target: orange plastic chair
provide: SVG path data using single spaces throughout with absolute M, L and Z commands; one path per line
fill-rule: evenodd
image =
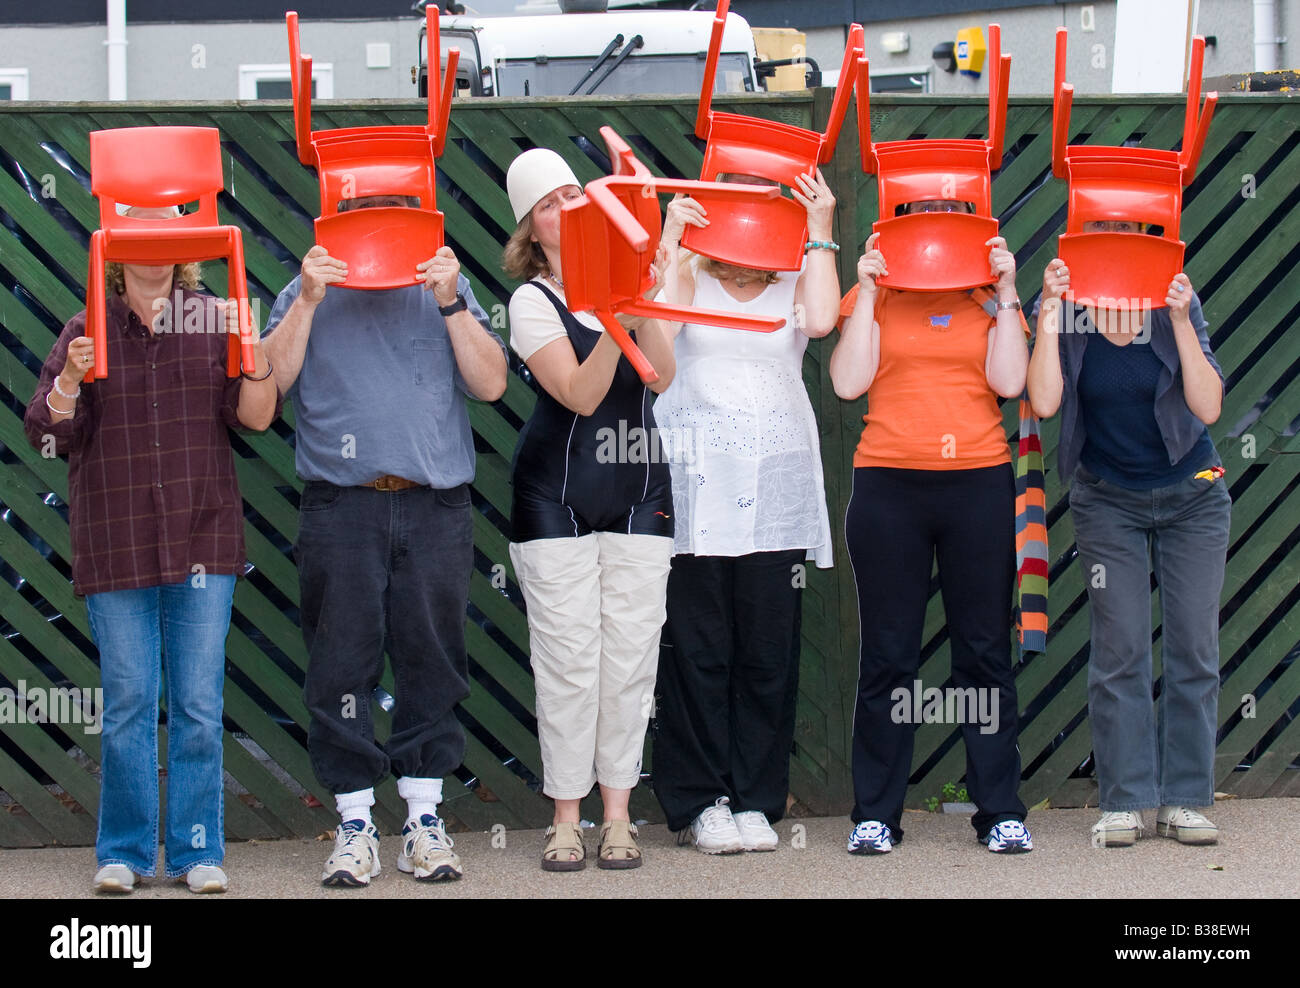
M 444 243 L 444 216 L 436 207 L 435 159 L 441 155 L 445 144 L 459 50 L 449 50 L 446 71 L 440 80 L 435 59 L 440 48 L 437 4 L 426 6 L 426 38 L 433 68 L 428 77 L 428 121 L 426 126 L 384 126 L 311 131 L 311 56 L 301 54 L 297 12 L 286 13 L 289 42 L 296 142 L 300 161 L 315 168 L 320 182 L 321 214 L 315 221 L 315 241 L 349 265 L 345 287 L 361 289 L 388 289 L 416 283 L 416 265 L 432 257 Z M 417 198 L 418 206 L 386 206 L 338 211 L 341 201 L 383 195 Z
M 717 310 L 671 305 L 643 299 L 653 282 L 650 266 L 656 252 L 662 230 L 658 194 L 679 192 L 699 197 L 708 192 L 717 202 L 738 203 L 753 201 L 771 202 L 780 195 L 776 187 L 729 184 L 716 188 L 710 183 L 661 179 L 652 175 L 618 134 L 607 126 L 599 130 L 608 148 L 614 174 L 587 184 L 584 195 L 564 205 L 561 215 L 561 252 L 567 302 L 571 311 L 593 311 L 645 383 L 657 382 L 658 374 L 615 317 L 619 314 L 706 324 L 768 333 L 784 326 L 785 320 L 741 316 Z
M 1193 181 L 1219 94 L 1211 92 L 1200 109 L 1201 83 L 1205 41 L 1199 36 L 1193 39 L 1181 151 L 1090 145 L 1067 146 L 1073 86 L 1065 82 L 1066 28 L 1058 28 L 1056 38 L 1053 128 L 1053 174 L 1068 181 L 1067 232 L 1059 237 L 1058 255 L 1070 270 L 1071 288 L 1066 297 L 1126 311 L 1160 306 L 1173 276 L 1183 269 L 1185 245 L 1179 238 L 1183 188 Z M 1163 227 L 1159 236 L 1146 233 L 1083 232 L 1086 222 L 1106 220 L 1136 221 Z
M 94 364 L 83 380 L 90 381 L 107 377 L 107 355 L 105 262 L 144 265 L 167 265 L 222 258 L 228 261 L 230 295 L 238 302 L 239 336 L 230 335 L 227 376 L 238 377 L 242 366 L 251 370 L 255 359 L 241 231 L 238 227 L 219 224 L 216 195 L 224 188 L 219 133 L 215 127 L 147 126 L 90 132 L 91 191 L 99 199 L 100 227 L 90 237 L 87 291 L 87 333 L 94 341 Z M 144 219 L 117 213 L 117 206 L 166 207 L 195 201 L 199 204 L 196 212 L 165 219 Z
M 998 234 L 998 223 L 991 209 L 991 173 L 1001 167 L 1011 55 L 1001 53 L 1000 25 L 990 24 L 988 137 L 983 140 L 959 139 L 922 139 L 872 143 L 870 124 L 870 92 L 867 60 L 861 58 L 856 79 L 861 161 L 864 173 L 877 175 L 880 218 L 873 225 L 873 232 L 881 234 L 876 245 L 888 262 L 889 275 L 877 279 L 880 284 L 903 290 L 932 292 L 964 290 L 993 283 L 986 242 Z M 894 215 L 904 203 L 941 199 L 974 203 L 975 213 L 922 213 Z
M 832 159 L 854 82 L 853 66 L 863 52 L 863 30 L 857 23 L 851 26 L 838 85 L 825 132 L 820 134 L 779 122 L 713 111 L 711 105 L 722 38 L 730 0 L 718 0 L 707 58 L 695 128 L 696 135 L 707 142 L 700 179 L 714 184 L 720 174 L 754 176 L 797 188 L 797 175 L 809 173 Z M 805 209 L 791 198 L 735 200 L 717 194 L 718 183 L 697 196 L 711 220 L 706 228 L 688 227 L 681 244 L 691 251 L 739 267 L 769 270 L 796 270 L 801 266 L 807 235 Z

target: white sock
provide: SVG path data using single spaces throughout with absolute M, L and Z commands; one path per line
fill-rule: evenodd
M 367 826 L 372 825 L 371 808 L 375 801 L 373 788 L 368 788 L 363 790 L 335 795 L 336 807 L 342 822 L 347 822 L 351 820 L 360 820 Z
M 408 803 L 408 821 L 417 821 L 425 814 L 436 816 L 438 804 L 442 797 L 442 778 L 432 778 L 400 777 L 397 781 L 398 794 Z

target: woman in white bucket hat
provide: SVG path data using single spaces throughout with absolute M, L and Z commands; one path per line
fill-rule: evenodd
M 585 867 L 579 803 L 598 782 L 604 809 L 597 866 L 616 869 L 639 867 L 641 858 L 629 812 L 629 796 L 639 779 L 644 738 L 652 702 L 673 536 L 671 486 L 667 464 L 655 454 L 657 437 L 647 388 L 592 313 L 569 313 L 561 265 L 560 222 L 563 205 L 583 195 L 572 169 L 552 150 L 536 148 L 519 155 L 508 169 L 507 190 L 518 226 L 504 249 L 503 267 L 508 275 L 525 281 L 509 302 L 510 342 L 540 385 L 536 409 L 521 433 L 514 460 L 511 559 L 527 605 L 545 793 L 555 801 L 555 814 L 540 865 L 547 871 L 573 871 Z M 622 319 L 660 376 L 650 390 L 661 392 L 674 377 L 673 345 L 660 321 Z

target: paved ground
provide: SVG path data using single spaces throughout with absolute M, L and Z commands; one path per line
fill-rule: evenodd
M 232 890 L 224 897 L 290 898 L 507 897 L 545 898 L 750 897 L 1184 897 L 1203 898 L 1298 897 L 1300 887 L 1300 799 L 1220 801 L 1212 815 L 1222 832 L 1219 846 L 1195 848 L 1151 835 L 1130 849 L 1093 849 L 1088 832 L 1098 813 L 1091 809 L 1039 811 L 1028 819 L 1036 850 L 1026 855 L 996 856 L 976 844 L 967 818 L 912 812 L 905 816 L 906 841 L 886 857 L 851 857 L 843 850 L 849 827 L 845 819 L 812 818 L 779 823 L 783 844 L 776 853 L 713 857 L 677 845 L 664 826 L 642 827 L 643 868 L 625 873 L 594 868 L 595 833 L 588 833 L 589 868 L 574 874 L 543 873 L 537 864 L 544 840 L 540 830 L 500 834 L 472 833 L 455 835 L 467 876 L 458 883 L 418 883 L 395 870 L 398 838 L 386 835 L 381 842 L 383 873 L 365 890 L 323 889 L 317 880 L 331 844 L 309 840 L 233 843 L 226 850 Z M 95 857 L 88 847 L 0 851 L 0 897 L 78 898 L 89 895 Z M 180 885 L 157 877 L 134 893 L 139 898 L 187 897 L 189 893 Z

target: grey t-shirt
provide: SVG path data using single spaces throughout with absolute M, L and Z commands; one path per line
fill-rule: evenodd
M 387 473 L 444 490 L 473 480 L 476 456 L 464 396 L 473 397 L 460 373 L 446 326 L 431 292 L 418 285 L 375 292 L 331 286 L 315 311 L 301 371 L 287 396 L 293 401 L 296 425 L 296 471 L 305 480 L 322 480 L 342 486 L 366 484 Z M 263 335 L 276 327 L 300 292 L 301 275 L 288 284 L 276 300 Z M 488 316 L 474 298 L 468 280 L 461 274 L 458 286 L 475 318 L 487 329 Z M 505 346 L 496 334 L 490 334 L 505 354 Z

